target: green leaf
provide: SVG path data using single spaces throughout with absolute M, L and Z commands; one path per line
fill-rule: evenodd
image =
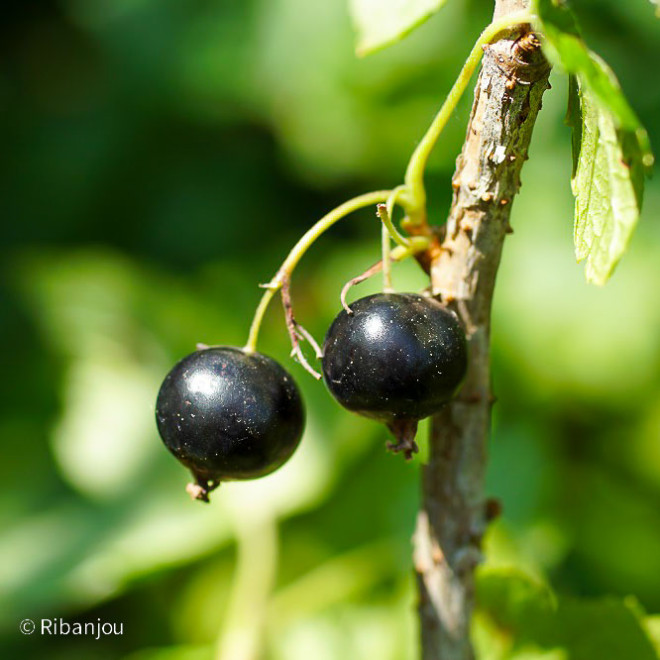
M 644 628 L 655 647 L 660 657 L 660 615 L 647 616 L 643 621 Z
M 610 660 L 658 660 L 655 650 L 643 624 L 642 612 L 634 599 L 628 598 L 622 601 L 612 598 L 593 600 L 567 599 L 561 599 L 556 623 L 559 643 L 567 649 L 570 660 L 592 660 L 603 658 Z
M 565 0 L 534 0 L 534 10 L 539 20 L 538 28 L 544 35 L 544 52 L 552 63 L 560 66 L 571 75 L 567 122 L 573 129 L 573 166 L 572 189 L 576 199 L 575 216 L 575 246 L 578 262 L 587 258 L 586 275 L 588 280 L 597 284 L 605 284 L 628 245 L 641 211 L 645 173 L 649 173 L 654 160 L 647 133 L 629 104 L 612 70 L 599 56 L 589 50 L 580 36 L 576 20 Z
M 447 0 L 350 0 L 350 12 L 358 34 L 356 52 L 361 56 L 369 54 L 401 39 L 436 12 L 445 4 Z
M 552 621 L 557 609 L 556 598 L 548 586 L 515 568 L 485 567 L 479 571 L 477 579 L 477 600 L 480 610 L 488 614 L 493 623 L 501 630 L 510 631 L 519 645 L 531 641 L 538 643 L 542 640 L 546 641 L 551 633 L 548 627 Z
M 573 127 L 573 167 L 572 190 L 576 199 L 575 212 L 575 248 L 578 261 L 586 259 L 586 275 L 588 280 L 598 284 L 605 284 L 626 249 L 638 220 L 642 202 L 644 179 L 644 150 L 635 133 L 617 127 L 613 114 L 603 109 L 589 89 L 579 80 L 572 84 L 570 122 Z
M 569 74 L 576 74 L 597 98 L 604 109 L 613 114 L 617 123 L 617 127 L 634 131 L 643 130 L 638 118 L 628 103 L 613 72 L 601 58 L 589 49 L 581 37 L 576 19 L 565 0 L 534 0 L 534 13 L 538 16 L 539 22 L 538 28 L 544 36 L 543 51 L 552 63 L 561 67 Z M 644 131 L 644 138 L 646 142 L 645 147 L 648 148 L 648 139 Z
M 495 631 L 508 641 L 508 657 L 519 657 L 519 652 L 546 651 L 563 651 L 569 660 L 658 660 L 648 631 L 654 628 L 634 599 L 578 599 L 556 596 L 546 585 L 517 569 L 485 567 L 480 570 L 477 577 L 477 593 L 478 611 L 492 623 Z

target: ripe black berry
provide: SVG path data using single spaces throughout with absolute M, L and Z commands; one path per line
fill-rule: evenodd
M 467 367 L 467 349 L 465 335 L 456 316 L 435 299 L 413 294 L 388 293 L 369 296 L 352 303 L 350 314 L 345 310 L 338 314 L 327 333 L 323 351 L 323 375 L 329 390 L 341 405 L 354 412 L 386 423 L 399 442 L 388 446 L 395 451 L 403 451 L 408 459 L 417 449 L 414 438 L 418 421 L 436 412 L 452 398 L 465 375 Z
M 166 446 L 193 474 L 197 483 L 188 488 L 194 497 L 208 502 L 208 493 L 222 481 L 258 478 L 274 471 L 289 459 L 299 444 L 304 424 L 304 409 L 298 389 L 291 376 L 274 360 L 259 353 L 246 353 L 242 349 L 230 347 L 214 347 L 194 352 L 178 362 L 166 377 L 159 391 L 156 408 L 158 430 Z

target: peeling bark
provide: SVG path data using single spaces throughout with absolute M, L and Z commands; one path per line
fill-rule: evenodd
M 511 232 L 509 219 L 512 202 L 520 186 L 520 174 L 527 152 L 543 93 L 548 87 L 549 66 L 541 54 L 539 41 L 528 26 L 522 26 L 485 49 L 482 68 L 475 90 L 475 97 L 465 141 L 453 179 L 454 194 L 442 248 L 434 258 L 430 268 L 433 292 L 460 315 L 468 336 L 470 359 L 468 374 L 460 395 L 432 420 L 429 463 L 423 467 L 423 499 L 414 537 L 414 560 L 419 592 L 419 608 L 423 660 L 472 660 L 474 656 L 469 637 L 470 620 L 474 604 L 474 571 L 481 558 L 481 541 L 491 508 L 484 499 L 484 480 L 492 401 L 489 344 L 491 301 L 505 235 Z M 496 0 L 495 18 L 527 8 L 529 0 Z

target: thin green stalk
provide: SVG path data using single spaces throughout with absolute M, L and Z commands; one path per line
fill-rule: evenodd
M 339 220 L 354 211 L 370 205 L 385 202 L 391 194 L 391 190 L 382 190 L 361 195 L 349 200 L 332 210 L 311 227 L 300 239 L 290 252 L 273 279 L 266 285 L 266 289 L 258 306 L 250 328 L 247 344 L 244 348 L 245 352 L 251 353 L 255 351 L 259 332 L 264 316 L 270 302 L 282 285 L 283 280 L 290 278 L 293 271 L 300 260 L 316 239 Z
M 392 219 L 394 206 L 398 202 L 400 197 L 406 192 L 406 185 L 399 185 L 392 190 L 386 202 L 386 209 L 387 213 L 384 215 L 378 214 L 385 227 L 386 227 L 392 240 L 399 246 L 406 247 L 409 245 L 409 239 L 401 234 L 395 227 Z
M 475 44 L 457 79 L 431 125 L 415 150 L 409 162 L 404 179 L 405 183 L 392 190 L 371 192 L 354 198 L 332 210 L 307 231 L 291 251 L 275 276 L 269 283 L 256 310 L 250 329 L 245 351 L 250 353 L 255 351 L 260 328 L 269 303 L 282 286 L 283 280 L 288 278 L 304 254 L 317 238 L 336 222 L 353 211 L 374 204 L 387 202 L 385 215 L 379 214 L 384 226 L 382 237 L 384 284 L 386 289 L 391 288 L 390 263 L 391 239 L 403 250 L 411 246 L 410 239 L 405 237 L 397 230 L 392 221 L 394 204 L 400 202 L 407 214 L 409 224 L 420 224 L 425 216 L 426 196 L 424 185 L 424 172 L 430 154 L 462 95 L 465 91 L 482 55 L 482 46 L 490 42 L 502 31 L 515 25 L 529 22 L 533 19 L 528 12 L 517 12 L 492 23 L 484 30 Z
M 430 244 L 430 239 L 426 236 L 410 236 L 408 246 L 397 246 L 389 252 L 390 262 L 398 262 L 403 260 L 420 252 L 427 250 Z M 350 314 L 353 313 L 346 301 L 348 291 L 354 286 L 364 281 L 379 272 L 383 267 L 383 258 L 380 261 L 373 265 L 361 274 L 353 278 L 346 283 L 343 288 L 340 295 L 340 300 L 343 308 Z
M 381 231 L 381 241 L 382 263 L 383 289 L 383 293 L 389 293 L 393 291 L 391 270 L 391 237 L 387 227 L 384 222 Z
M 216 660 L 258 660 L 263 657 L 264 635 L 267 622 L 267 615 L 272 589 L 277 575 L 279 542 L 277 520 L 267 514 L 263 518 L 248 511 L 248 516 L 242 519 L 236 518 L 237 566 L 228 609 L 224 617 L 223 625 L 216 643 Z
M 413 256 L 428 249 L 431 242 L 427 236 L 413 236 L 408 240 L 410 241 L 408 246 L 398 246 L 391 251 L 390 257 L 392 262 L 400 262 L 411 256 Z
M 408 195 L 407 211 L 412 224 L 419 224 L 423 216 L 422 212 L 426 204 L 426 196 L 423 178 L 429 156 L 461 97 L 465 91 L 473 74 L 479 63 L 483 52 L 482 46 L 489 43 L 501 32 L 506 29 L 522 23 L 527 23 L 531 21 L 531 15 L 527 12 L 517 12 L 493 22 L 484 30 L 475 44 L 450 92 L 426 133 L 415 150 L 409 162 L 404 179 Z
M 379 204 L 377 207 L 377 214 L 382 222 L 381 239 L 382 263 L 383 285 L 383 291 L 388 293 L 393 291 L 391 271 L 391 265 L 392 261 L 391 252 L 392 230 L 397 234 L 399 233 L 394 229 L 391 218 L 391 210 L 394 205 L 398 189 L 394 189 L 389 197 L 386 204 Z M 404 239 L 403 242 L 398 242 L 398 248 L 405 250 L 410 248 L 410 242 L 408 239 Z
M 254 315 L 249 332 L 248 340 L 244 348 L 244 352 L 251 353 L 255 352 L 259 331 L 268 307 L 272 299 L 281 287 L 281 282 L 276 285 L 266 285 L 266 290 L 261 298 Z

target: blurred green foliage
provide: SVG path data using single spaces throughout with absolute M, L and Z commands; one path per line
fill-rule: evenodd
M 10 1 L 2 23 L 0 79 L 3 223 L 0 296 L 3 378 L 1 382 L 0 605 L 1 657 L 140 660 L 416 658 L 417 648 L 410 543 L 418 500 L 418 466 L 384 452 L 385 430 L 339 409 L 320 385 L 287 358 L 289 348 L 277 305 L 268 316 L 260 348 L 285 363 L 302 386 L 310 418 L 302 447 L 286 467 L 259 482 L 224 485 L 210 507 L 190 503 L 183 489 L 188 477 L 156 437 L 152 406 L 162 376 L 198 342 L 243 344 L 261 283 L 270 277 L 292 243 L 319 216 L 351 195 L 397 184 L 410 154 L 492 10 L 487 0 L 456 0 L 400 44 L 360 61 L 353 54 L 353 36 L 344 0 L 44 0 Z M 555 71 L 512 215 L 516 233 L 507 241 L 494 306 L 495 417 L 487 491 L 502 500 L 505 514 L 489 531 L 474 634 L 483 659 L 642 660 L 654 657 L 660 608 L 660 309 L 656 301 L 660 270 L 660 182 L 651 180 L 639 230 L 609 286 L 589 287 L 573 257 L 570 138 L 563 121 L 567 84 Z M 610 62 L 653 141 L 660 133 L 660 87 L 648 81 L 660 56 L 660 28 L 650 3 L 585 0 L 575 5 L 590 44 Z M 380 229 L 369 210 L 345 221 L 313 251 L 296 274 L 293 293 L 298 318 L 319 338 L 337 311 L 341 284 L 377 259 Z M 461 146 L 470 100 L 465 98 L 434 155 L 428 177 L 433 220 L 441 223 L 448 208 L 453 161 Z M 24 617 L 124 622 L 124 635 L 99 639 L 19 635 L 18 624 Z M 394 271 L 399 288 L 422 288 L 425 280 L 411 263 Z M 375 282 L 361 285 L 358 296 L 377 288 Z

